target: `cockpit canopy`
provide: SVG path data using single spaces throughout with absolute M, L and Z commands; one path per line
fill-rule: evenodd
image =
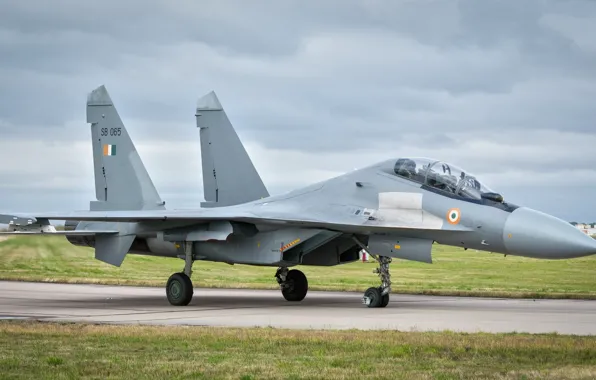
M 474 175 L 463 170 L 455 166 L 439 161 L 427 158 L 399 158 L 396 162 L 394 168 L 395 174 L 408 179 L 442 191 L 466 198 L 479 200 L 484 198 L 498 202 L 502 202 L 503 198 L 479 181 Z

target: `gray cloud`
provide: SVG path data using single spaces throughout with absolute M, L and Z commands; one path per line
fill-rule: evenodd
M 198 134 L 194 126 L 194 102 L 202 94 L 215 89 L 243 141 L 252 146 L 255 160 L 272 191 L 283 191 L 388 157 L 414 154 L 435 157 L 455 163 L 491 181 L 494 188 L 506 189 L 510 196 L 547 211 L 596 220 L 596 201 L 582 199 L 580 189 L 596 181 L 596 167 L 589 158 L 596 141 L 596 44 L 596 4 L 591 1 L 411 1 L 367 0 L 311 2 L 287 1 L 233 1 L 171 2 L 163 0 L 95 3 L 63 0 L 51 2 L 34 1 L 5 3 L 0 19 L 0 152 L 0 160 L 12 164 L 0 168 L 0 209 L 6 209 L 5 199 L 15 199 L 8 207 L 33 207 L 22 195 L 46 191 L 92 197 L 93 189 L 88 126 L 84 114 L 85 94 L 105 82 L 139 150 L 159 154 L 159 145 L 168 156 L 157 159 L 143 157 L 159 189 L 181 205 L 200 198 Z M 196 171 L 196 180 L 176 185 L 166 180 L 171 168 Z M 571 196 L 564 209 L 550 201 L 562 188 Z M 70 208 L 73 196 L 57 198 L 52 208 Z M 15 150 L 29 147 L 29 158 L 11 162 Z M 291 170 L 296 174 L 291 183 L 278 175 Z M 280 155 L 285 158 L 284 165 L 269 162 Z M 68 147 L 79 146 L 76 156 Z

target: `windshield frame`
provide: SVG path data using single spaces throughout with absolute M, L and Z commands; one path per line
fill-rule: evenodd
M 420 184 L 423 188 L 430 189 L 438 193 L 461 199 L 480 201 L 483 199 L 483 194 L 496 194 L 495 192 L 479 180 L 475 175 L 456 166 L 443 161 L 424 157 L 401 157 L 395 160 L 393 175 Z

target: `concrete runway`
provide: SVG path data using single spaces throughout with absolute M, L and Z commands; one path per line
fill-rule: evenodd
M 302 303 L 291 303 L 284 300 L 279 291 L 205 289 L 196 288 L 193 300 L 188 307 L 174 307 L 169 305 L 163 288 L 12 282 L 0 282 L 0 319 L 22 318 L 49 321 L 75 321 L 99 323 L 227 326 L 241 327 L 254 326 L 270 326 L 279 328 L 324 329 L 394 329 L 406 331 L 448 330 L 470 332 L 518 332 L 541 333 L 557 332 L 563 334 L 596 335 L 596 301 L 562 300 L 523 300 L 421 296 L 392 294 L 388 308 L 370 309 L 361 304 L 361 293 L 310 292 Z

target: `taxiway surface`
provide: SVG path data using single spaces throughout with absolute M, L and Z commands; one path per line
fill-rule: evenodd
M 323 329 L 394 329 L 406 331 L 448 330 L 470 332 L 516 332 L 596 335 L 596 301 L 566 300 L 529 300 L 423 296 L 392 294 L 388 308 L 370 309 L 361 304 L 361 293 L 325 292 L 309 292 L 305 300 L 299 303 L 286 302 L 278 291 L 215 289 L 196 288 L 193 300 L 188 307 L 174 307 L 169 305 L 163 288 L 14 282 L 0 282 L 0 319 L 23 318 L 50 321 L 72 321 L 100 323 L 228 326 L 233 327 L 268 326 L 280 328 Z

